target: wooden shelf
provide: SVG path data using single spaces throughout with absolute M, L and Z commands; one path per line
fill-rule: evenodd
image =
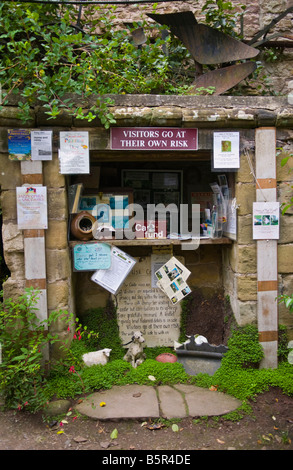
M 197 240 L 189 240 L 167 239 L 136 239 L 132 240 L 124 239 L 102 239 L 100 240 L 95 240 L 83 241 L 79 240 L 69 241 L 69 246 L 73 247 L 78 244 L 87 243 L 94 243 L 101 242 L 115 245 L 116 246 L 153 246 L 174 245 L 178 245 L 190 243 L 191 244 Z M 216 239 L 208 238 L 204 238 L 200 239 L 200 245 L 231 244 L 232 240 L 228 238 L 225 237 L 221 238 L 214 238 Z

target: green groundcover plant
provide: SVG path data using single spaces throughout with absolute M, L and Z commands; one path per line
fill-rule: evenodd
M 104 309 L 92 309 L 87 312 L 82 322 L 66 312 L 54 312 L 46 322 L 40 322 L 37 317 L 35 308 L 38 294 L 30 289 L 16 301 L 8 300 L 2 303 L 0 314 L 0 341 L 2 345 L 2 363 L 0 367 L 0 388 L 6 408 L 36 412 L 44 409 L 47 401 L 57 398 L 69 398 L 76 399 L 81 395 L 104 389 L 108 389 L 115 385 L 122 385 L 135 383 L 149 385 L 187 383 L 203 387 L 214 388 L 237 397 L 244 403 L 271 387 L 280 387 L 286 395 L 293 396 L 293 366 L 286 361 L 286 330 L 282 328 L 282 335 L 279 365 L 277 369 L 260 369 L 259 365 L 264 353 L 258 341 L 257 327 L 251 325 L 233 329 L 228 344 L 228 350 L 222 360 L 221 367 L 211 376 L 207 374 L 188 375 L 180 363 L 161 363 L 155 360 L 156 356 L 163 352 L 171 352 L 171 348 L 145 348 L 146 359 L 136 370 L 127 362 L 123 360 L 124 350 L 119 337 L 115 307 L 111 303 Z M 113 343 L 115 345 L 108 364 L 88 367 L 83 364 L 82 354 L 108 346 Z M 67 325 L 68 341 L 61 342 L 58 336 L 50 333 L 55 321 L 61 320 Z M 48 364 L 44 363 L 44 352 L 53 345 L 59 347 L 62 352 L 58 359 Z

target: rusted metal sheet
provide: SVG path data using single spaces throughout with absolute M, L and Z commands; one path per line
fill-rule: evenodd
M 179 38 L 190 52 L 195 61 L 201 64 L 219 64 L 252 58 L 257 56 L 259 51 L 253 47 L 247 45 L 221 32 L 206 25 L 198 23 L 191 11 L 166 14 L 148 14 L 148 16 L 160 24 L 168 26 L 173 34 Z
M 146 35 L 145 37 L 144 29 L 141 27 L 136 29 L 131 33 L 133 41 L 136 46 L 140 46 L 146 42 L 147 40 Z
M 256 63 L 251 61 L 246 62 L 221 68 L 208 72 L 196 78 L 196 80 L 192 83 L 193 87 L 190 93 L 194 93 L 197 89 L 202 87 L 206 88 L 210 87 L 214 87 L 214 95 L 218 95 L 225 92 L 253 73 L 256 68 Z

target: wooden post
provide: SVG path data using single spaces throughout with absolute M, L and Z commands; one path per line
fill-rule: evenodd
M 277 352 L 278 344 L 278 304 L 276 300 L 278 293 L 277 241 L 278 240 L 257 240 L 257 313 L 259 340 L 264 350 L 264 358 L 261 364 L 262 368 L 276 368 L 278 364 Z M 273 202 L 277 201 L 276 173 L 276 128 L 257 128 L 255 135 L 256 177 L 256 202 Z
M 42 229 L 29 229 L 23 230 L 24 240 L 24 252 L 25 274 L 25 285 L 27 288 L 32 287 L 40 292 L 36 308 L 36 314 L 41 321 L 46 320 L 48 316 L 47 307 L 46 267 L 45 244 L 45 231 Z M 22 161 L 21 163 L 22 185 L 43 186 L 42 161 Z M 49 352 L 44 352 L 47 357 Z

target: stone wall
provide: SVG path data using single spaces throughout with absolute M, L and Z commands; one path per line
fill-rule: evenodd
M 207 295 L 223 286 L 230 299 L 238 324 L 256 322 L 257 283 L 256 270 L 256 245 L 252 237 L 252 203 L 255 199 L 255 182 L 250 170 L 244 149 L 248 149 L 252 163 L 254 163 L 254 128 L 272 126 L 277 127 L 277 146 L 283 148 L 283 152 L 292 152 L 293 126 L 293 109 L 285 98 L 263 97 L 258 98 L 240 97 L 180 97 L 150 95 L 146 96 L 116 96 L 112 111 L 117 120 L 117 126 L 178 126 L 199 128 L 199 149 L 208 151 L 212 149 L 212 132 L 220 128 L 239 130 L 241 138 L 241 168 L 235 175 L 235 194 L 238 206 L 238 240 L 225 248 L 203 245 L 197 250 L 186 254 L 186 265 L 191 270 L 190 285 L 201 287 Z M 32 120 L 27 126 L 53 129 L 54 141 L 54 157 L 52 161 L 43 163 L 43 180 L 48 189 L 49 228 L 46 232 L 46 254 L 47 276 L 48 310 L 65 309 L 74 312 L 76 302 L 77 308 L 104 305 L 108 295 L 89 282 L 89 273 L 82 274 L 78 279 L 72 279 L 71 259 L 67 239 L 67 202 L 65 178 L 59 172 L 57 152 L 59 130 L 81 128 L 89 130 L 91 157 L 96 160 L 109 154 L 109 133 L 95 122 L 90 126 L 85 122 L 77 123 L 68 116 L 58 121 L 46 121 L 40 110 L 32 111 Z M 7 150 L 7 128 L 24 126 L 16 118 L 17 111 L 13 106 L 0 112 L 1 203 L 3 214 L 3 226 L 4 256 L 12 276 L 4 283 L 5 298 L 22 293 L 25 284 L 24 266 L 23 234 L 17 229 L 15 188 L 22 184 L 19 162 L 9 161 Z M 279 291 L 291 295 L 293 287 L 293 234 L 292 230 L 293 214 L 291 209 L 282 219 L 278 253 Z M 277 162 L 278 196 L 281 203 L 289 196 L 287 183 L 292 183 L 292 176 L 286 167 L 280 168 L 281 155 Z M 293 333 L 292 317 L 285 308 L 280 307 L 280 323 L 287 325 L 291 338 Z M 65 325 L 57 325 L 56 329 L 61 333 L 65 332 Z
M 72 292 L 70 254 L 67 239 L 67 223 L 68 219 L 67 200 L 67 194 L 64 176 L 59 174 L 59 162 L 56 152 L 52 161 L 43 162 L 43 183 L 47 187 L 48 207 L 48 228 L 45 232 L 47 308 L 49 314 L 53 311 L 63 310 L 74 313 L 74 296 Z M 4 258 L 11 276 L 3 283 L 3 293 L 5 299 L 11 298 L 15 299 L 23 293 L 26 285 L 25 274 L 24 243 L 23 231 L 18 230 L 17 223 L 16 198 L 16 187 L 23 185 L 20 162 L 10 161 L 8 157 L 7 146 L 7 126 L 0 129 L 0 169 L 1 205 L 3 217 L 3 224 L 2 229 Z M 66 335 L 68 325 L 64 324 L 55 324 L 52 328 L 52 332 L 58 332 L 59 336 Z M 12 127 L 23 127 L 22 123 L 18 122 L 14 117 L 18 113 L 10 111 L 13 116 Z M 3 115 L 7 116 L 4 110 Z
M 278 42 L 287 41 L 291 38 L 292 45 L 292 13 L 284 17 L 269 30 L 268 37 L 272 37 L 272 48 L 265 48 L 260 46 L 261 53 L 256 59 L 259 63 L 260 80 L 245 82 L 242 84 L 244 88 L 241 94 L 259 94 L 258 86 L 265 87 L 266 92 L 270 94 L 288 94 L 292 89 L 293 84 L 292 80 L 293 72 L 293 48 L 282 45 L 278 48 Z M 248 41 L 256 34 L 269 24 L 283 12 L 292 5 L 291 0 L 283 0 L 279 1 L 275 0 L 244 0 L 232 2 L 236 10 L 241 11 L 241 5 L 245 6 L 245 10 L 243 18 L 243 40 Z M 152 21 L 147 17 L 147 13 L 152 13 L 153 9 L 151 4 L 138 5 L 136 4 L 116 6 L 114 15 L 118 18 L 113 23 L 118 27 L 122 24 L 143 21 Z M 204 0 L 189 1 L 169 2 L 158 3 L 156 7 L 156 13 L 171 13 L 189 10 L 193 12 L 198 22 L 205 22 L 205 16 L 202 7 L 206 2 Z M 236 30 L 239 34 L 241 30 L 241 25 L 239 19 Z M 102 11 L 109 11 L 109 5 L 105 6 L 101 6 Z M 276 34 L 281 36 L 275 37 Z

